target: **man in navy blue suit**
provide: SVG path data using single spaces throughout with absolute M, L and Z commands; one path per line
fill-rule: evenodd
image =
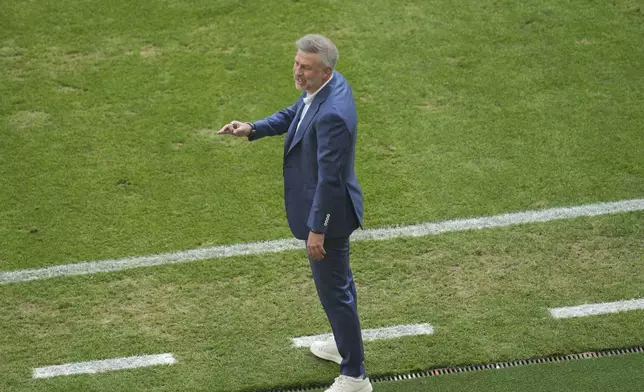
M 286 134 L 283 165 L 285 206 L 289 225 L 295 237 L 305 241 L 311 269 L 318 294 L 331 326 L 335 340 L 315 343 L 311 346 L 312 353 L 319 357 L 340 364 L 340 375 L 326 392 L 371 392 L 372 388 L 364 367 L 364 355 L 354 280 L 349 261 L 349 237 L 353 231 L 362 225 L 363 207 L 361 190 L 354 171 L 357 130 L 357 115 L 352 90 L 342 75 L 334 70 L 338 57 L 337 47 L 327 38 L 319 35 L 307 35 L 297 41 L 293 73 L 296 88 L 304 92 L 294 104 L 263 119 L 252 123 L 233 121 L 222 128 L 218 133 L 247 137 L 251 141 L 264 137 Z

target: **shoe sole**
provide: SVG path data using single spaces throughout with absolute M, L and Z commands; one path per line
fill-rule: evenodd
M 311 346 L 310 350 L 313 355 L 319 358 L 339 364 L 341 364 L 342 359 L 341 357 L 337 357 L 331 354 L 329 354 L 323 351 L 317 351 Z M 365 390 L 364 392 L 371 392 L 366 390 Z M 360 391 L 358 392 L 362 392 L 364 391 Z

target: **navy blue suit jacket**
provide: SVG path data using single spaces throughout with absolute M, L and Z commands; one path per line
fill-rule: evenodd
M 296 130 L 304 105 L 303 99 L 307 93 L 302 94 L 295 104 L 255 123 L 255 130 L 248 140 L 252 141 L 267 136 L 274 136 L 286 133 L 283 164 L 285 208 L 289 225 L 294 236 L 299 239 L 307 240 L 310 229 L 324 233 L 329 238 L 349 236 L 357 227 L 362 225 L 363 205 L 361 190 L 354 170 L 357 129 L 357 114 L 351 88 L 341 74 L 334 71 L 332 79 L 314 98 L 296 134 Z

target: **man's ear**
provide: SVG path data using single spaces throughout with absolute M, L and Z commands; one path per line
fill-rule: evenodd
M 325 79 L 328 80 L 330 78 L 333 71 L 334 70 L 330 67 L 326 67 L 328 68 L 325 68 L 323 72 L 324 72 Z

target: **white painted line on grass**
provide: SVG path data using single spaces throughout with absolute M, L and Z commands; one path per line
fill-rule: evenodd
M 632 299 L 634 300 L 629 300 L 605 303 L 587 304 L 576 306 L 554 308 L 550 308 L 549 310 L 552 316 L 557 319 L 566 318 L 583 317 L 588 316 L 605 314 L 621 312 L 644 309 L 644 299 Z
M 44 268 L 19 270 L 0 273 L 0 284 L 17 283 L 63 276 L 80 275 L 119 271 L 134 268 L 183 263 L 209 259 L 214 259 L 234 256 L 273 253 L 303 248 L 303 242 L 295 239 L 283 239 L 271 241 L 221 246 L 160 254 L 145 256 L 120 258 L 60 265 Z
M 33 378 L 46 378 L 66 375 L 85 374 L 89 374 L 151 366 L 162 365 L 171 365 L 177 362 L 171 353 L 163 354 L 127 357 L 76 363 L 43 367 L 33 369 Z
M 433 327 L 429 324 L 409 324 L 407 325 L 398 325 L 389 327 L 374 329 L 363 329 L 362 332 L 363 341 L 369 341 L 390 339 L 407 336 L 426 335 L 430 335 L 434 333 Z M 292 343 L 293 347 L 310 347 L 313 342 L 318 341 L 324 341 L 333 339 L 333 335 L 329 333 L 330 334 L 324 334 L 293 338 Z
M 620 201 L 577 206 L 546 209 L 504 214 L 500 215 L 465 219 L 459 219 L 433 223 L 428 223 L 406 226 L 358 231 L 351 237 L 356 240 L 382 240 L 400 237 L 415 237 L 478 229 L 510 226 L 520 224 L 554 221 L 575 218 L 644 210 L 644 199 L 632 199 Z
M 75 263 L 42 268 L 0 272 L 0 285 L 72 275 L 82 275 L 118 271 L 134 268 L 173 264 L 235 256 L 274 253 L 304 248 L 303 242 L 295 239 L 281 239 L 271 241 L 228 245 L 144 256 Z M 644 210 L 644 199 L 632 199 L 613 202 L 512 213 L 484 217 L 452 220 L 440 222 L 357 231 L 352 236 L 352 241 L 381 240 L 404 237 L 415 237 L 462 231 L 568 219 L 580 217 L 638 211 Z

